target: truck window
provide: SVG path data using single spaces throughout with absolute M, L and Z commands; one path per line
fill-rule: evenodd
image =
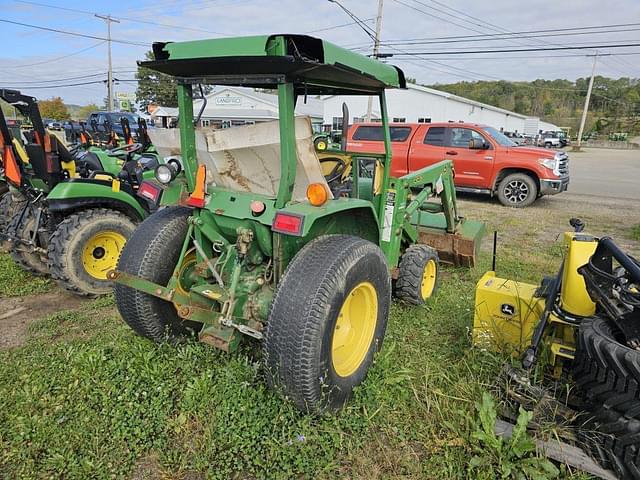
M 446 134 L 445 127 L 430 127 L 427 132 L 424 139 L 424 143 L 427 144 L 437 146 L 444 146 L 445 132 Z
M 352 138 L 353 140 L 370 141 L 383 141 L 383 130 L 381 126 L 360 126 L 355 131 Z M 411 133 L 411 127 L 390 127 L 390 136 L 392 142 L 405 142 Z
M 459 148 L 468 148 L 470 139 L 476 139 L 486 143 L 486 141 L 483 136 L 477 132 L 471 129 L 465 128 L 451 128 L 451 136 L 449 146 Z

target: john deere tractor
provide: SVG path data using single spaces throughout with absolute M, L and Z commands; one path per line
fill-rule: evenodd
M 153 131 L 155 148 L 181 153 L 189 194 L 176 206 L 160 210 L 140 224 L 126 244 L 116 269 L 108 277 L 116 282 L 115 297 L 121 316 L 138 334 L 158 342 L 192 333 L 201 341 L 226 351 L 234 351 L 243 339 L 260 340 L 264 349 L 268 382 L 305 412 L 339 409 L 365 376 L 384 338 L 392 294 L 410 303 L 421 304 L 437 292 L 439 258 L 466 265 L 472 263 L 484 226 L 458 216 L 451 164 L 448 160 L 397 179 L 390 176 L 391 150 L 385 94 L 386 88 L 406 88 L 402 70 L 305 35 L 269 35 L 173 43 L 155 43 L 153 60 L 142 62 L 143 67 L 175 77 L 178 84 L 179 130 Z M 380 103 L 386 153 L 351 156 L 327 179 L 312 142 L 313 134 L 310 119 L 294 116 L 294 106 L 308 95 L 374 95 Z M 194 129 L 193 90 L 198 84 L 231 85 L 276 90 L 279 109 L 279 121 L 223 130 Z
M 607 468 L 613 468 L 621 479 L 640 479 L 640 263 L 620 249 L 610 237 L 597 238 L 583 231 L 585 224 L 578 219 L 571 219 L 573 231 L 565 233 L 563 241 L 563 261 L 557 274 L 535 285 L 497 277 L 494 271 L 487 272 L 477 283 L 474 328 L 473 335 L 475 344 L 488 350 L 511 353 L 520 358 L 525 372 L 537 366 L 554 378 L 568 381 L 571 376 L 580 395 L 570 402 L 587 410 L 579 429 L 582 443 L 597 461 Z
M 137 223 L 157 209 L 162 191 L 155 185 L 144 180 L 152 178 L 159 161 L 156 153 L 144 153 L 149 145 L 131 142 L 107 151 L 92 148 L 68 150 L 60 140 L 46 131 L 42 122 L 36 99 L 13 90 L 0 90 L 0 97 L 16 107 L 33 124 L 33 129 L 24 133 L 25 139 L 16 138 L 8 128 L 4 117 L 0 115 L 0 145 L 5 168 L 5 176 L 11 187 L 11 192 L 2 198 L 2 210 L 8 221 L 3 236 L 10 241 L 12 258 L 24 268 L 36 274 L 49 274 L 64 288 L 81 295 L 96 295 L 110 292 L 111 288 L 105 274 L 115 266 L 123 245 Z

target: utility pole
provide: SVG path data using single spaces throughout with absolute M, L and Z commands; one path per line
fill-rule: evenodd
M 113 99 L 114 101 L 113 90 L 113 73 L 112 69 L 111 40 L 111 22 L 120 23 L 120 21 L 114 18 L 109 15 L 103 15 L 95 14 L 96 17 L 103 20 L 107 23 L 108 61 L 108 68 L 107 91 L 107 106 L 109 111 L 113 111 L 115 109 Z
M 593 62 L 592 70 L 584 106 L 582 114 L 581 121 L 578 134 L 577 143 L 577 147 L 574 151 L 580 151 L 580 150 L 584 128 L 586 121 L 594 80 L 596 66 L 598 54 L 598 52 L 596 51 Z
M 378 0 L 378 8 L 376 22 L 376 26 L 374 46 L 373 53 L 373 58 L 377 59 L 379 52 L 380 38 L 383 10 L 383 0 Z M 371 121 L 372 111 L 372 104 L 373 98 L 369 95 L 368 100 L 366 119 L 367 123 Z

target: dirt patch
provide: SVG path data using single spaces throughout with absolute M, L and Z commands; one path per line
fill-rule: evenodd
M 0 349 L 10 348 L 22 345 L 26 340 L 28 326 L 34 321 L 62 310 L 73 310 L 91 301 L 90 300 L 59 290 L 55 290 L 51 292 L 19 297 L 12 297 L 0 298 L 0 344 Z
M 131 476 L 131 480 L 154 480 L 166 478 L 163 473 L 158 456 L 154 453 L 150 453 L 137 460 L 133 472 Z

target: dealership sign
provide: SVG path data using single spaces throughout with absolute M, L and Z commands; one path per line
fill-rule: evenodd
M 215 100 L 215 104 L 218 105 L 240 105 L 242 102 L 242 97 L 238 96 L 231 96 L 227 95 L 227 96 L 220 97 L 216 97 Z

